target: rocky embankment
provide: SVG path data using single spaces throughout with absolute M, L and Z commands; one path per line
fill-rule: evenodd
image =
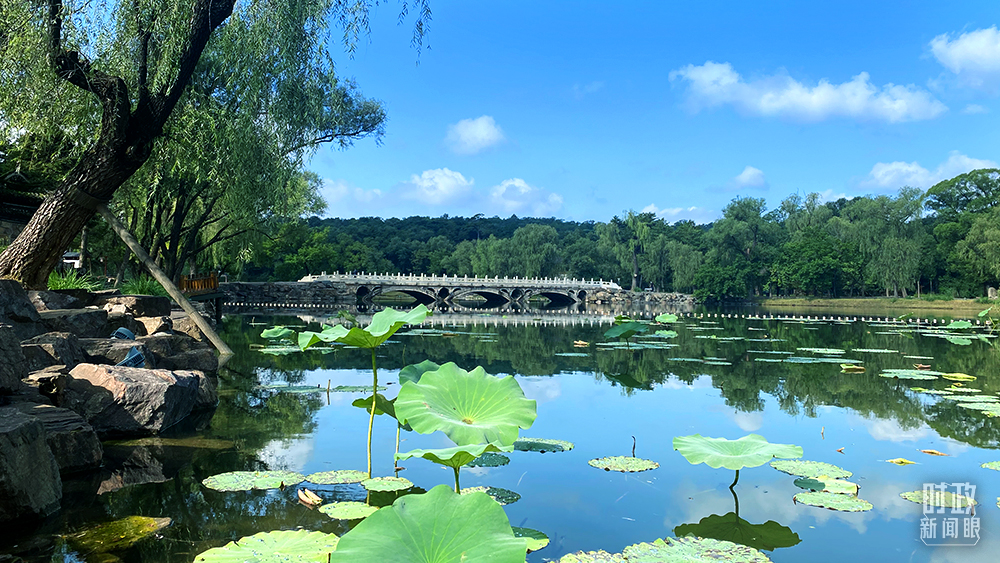
M 589 296 L 587 302 L 599 305 L 628 306 L 643 306 L 669 308 L 675 308 L 683 310 L 690 310 L 697 303 L 692 295 L 677 293 L 653 292 L 634 292 L 626 290 L 613 291 L 603 290 L 594 293 Z
M 60 509 L 63 476 L 96 470 L 103 464 L 103 439 L 155 435 L 217 405 L 215 373 L 218 368 L 217 355 L 194 324 L 185 317 L 172 315 L 170 300 L 162 297 L 124 296 L 115 292 L 53 291 L 26 292 L 16 282 L 0 279 L 0 522 L 27 522 L 47 516 Z M 144 356 L 140 367 L 117 366 L 134 349 Z M 122 327 L 136 336 L 134 340 L 108 337 Z

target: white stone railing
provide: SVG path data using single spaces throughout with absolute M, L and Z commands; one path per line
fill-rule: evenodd
M 325 272 L 319 275 L 307 275 L 298 281 L 303 282 L 329 281 L 362 284 L 385 285 L 424 285 L 458 287 L 527 287 L 539 289 L 554 289 L 621 290 L 620 286 L 615 282 L 602 280 L 583 280 L 564 278 L 535 277 L 531 278 L 499 276 L 489 277 L 448 276 L 429 275 L 376 273 L 346 274 L 337 273 L 329 274 Z

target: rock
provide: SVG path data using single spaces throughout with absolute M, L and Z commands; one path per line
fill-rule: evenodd
M 80 364 L 69 373 L 71 378 L 66 393 L 66 406 L 81 414 L 101 436 L 120 436 L 154 434 L 173 426 L 190 414 L 198 401 L 201 374 L 187 371 L 175 371 L 88 364 Z
M 84 353 L 79 339 L 75 334 L 68 332 L 49 332 L 21 342 L 21 348 L 28 362 L 28 371 L 34 371 L 41 370 L 53 365 L 65 365 L 71 369 L 84 360 Z
M 137 336 L 146 334 L 144 325 L 136 320 L 131 314 L 125 313 L 118 314 L 114 313 L 109 313 L 107 323 L 107 334 L 103 335 L 105 338 L 109 336 L 119 328 L 126 328 Z
M 110 474 L 106 474 L 98 486 L 96 494 L 100 495 L 118 490 L 127 486 L 154 483 L 162 483 L 168 481 L 174 473 L 165 468 L 164 463 L 154 452 L 154 448 L 138 446 L 121 446 L 111 443 L 106 450 L 106 465 L 110 470 Z M 166 473 L 172 473 L 169 478 Z
M 106 311 L 99 309 L 62 309 L 45 311 L 38 313 L 43 323 L 49 331 L 70 332 L 81 338 L 99 338 L 108 336 L 107 321 L 108 316 Z
M 22 382 L 37 389 L 40 395 L 49 399 L 54 406 L 61 406 L 64 401 L 64 392 L 69 382 L 69 375 L 70 368 L 64 365 L 54 365 L 41 370 L 30 373 Z
M 0 522 L 7 522 L 45 517 L 57 511 L 62 494 L 62 484 L 57 463 L 46 441 L 44 426 L 39 419 L 25 414 L 13 406 L 0 407 Z
M 142 324 L 145 330 L 144 335 L 151 335 L 159 333 L 171 333 L 173 330 L 173 322 L 170 316 L 160 316 L 158 317 L 140 317 L 135 319 L 138 323 Z
M 103 454 L 103 448 L 95 431 L 80 415 L 68 409 L 42 404 L 19 403 L 13 406 L 27 415 L 33 416 L 42 422 L 45 430 L 45 438 L 62 474 L 69 473 L 100 467 Z
M 32 290 L 27 292 L 29 299 L 38 311 L 61 309 L 76 309 L 85 307 L 85 301 L 75 296 L 64 291 L 40 291 Z
M 998 292 L 997 288 L 992 287 L 988 287 L 987 291 L 987 295 L 988 299 L 994 300 L 998 299 Z
M 157 367 L 170 370 L 190 370 L 208 373 L 215 373 L 218 369 L 218 359 L 213 349 L 201 349 L 191 350 L 164 357 L 157 357 Z
M 214 348 L 206 342 L 200 341 L 184 333 L 165 334 L 161 333 L 136 339 L 141 342 L 151 351 L 158 366 L 173 356 L 193 351 L 209 351 L 214 358 Z M 200 369 L 185 365 L 180 361 L 171 363 L 177 367 L 167 369 Z M 214 368 L 202 371 L 214 371 L 217 367 L 217 359 Z
M 153 356 L 142 342 L 130 340 L 102 338 L 86 338 L 80 340 L 87 363 L 98 364 L 117 364 L 124 360 L 132 347 L 136 347 L 144 356 L 146 361 L 143 367 L 148 368 L 157 367 Z
M 170 316 L 171 303 L 168 297 L 152 296 L 120 295 L 118 296 L 102 296 L 95 299 L 94 306 L 110 311 L 117 306 L 124 306 L 124 312 L 129 314 L 136 318 L 143 317 Z
M 201 330 L 194 321 L 184 313 L 179 313 L 179 315 L 172 317 L 172 329 L 174 333 L 180 333 L 185 334 L 199 341 L 207 341 L 207 339 Z
M 0 325 L 0 363 L 0 394 L 10 393 L 19 387 L 21 379 L 28 374 L 28 363 L 21 348 L 20 341 L 13 327 L 9 325 Z
M 218 396 L 216 379 L 200 372 L 195 372 L 199 379 L 199 384 L 196 402 L 193 408 L 194 411 L 202 410 L 213 409 L 218 405 Z
M 16 281 L 8 279 L 0 279 L 0 324 L 6 323 L 12 325 L 19 341 L 46 332 L 37 311 L 24 290 Z

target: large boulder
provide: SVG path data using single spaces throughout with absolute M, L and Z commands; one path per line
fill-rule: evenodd
M 71 371 L 64 405 L 82 415 L 100 435 L 105 437 L 156 434 L 176 424 L 189 415 L 198 403 L 203 374 L 197 372 L 157 370 L 104 365 L 80 364 Z
M 134 319 L 139 323 L 143 325 L 144 331 L 144 335 L 151 335 L 159 333 L 171 334 L 173 330 L 173 322 L 170 316 L 160 316 L 158 317 L 141 317 Z
M 207 341 L 207 338 L 192 318 L 181 312 L 172 316 L 172 329 L 175 334 L 184 334 L 198 341 Z M 203 315 L 202 316 L 211 326 L 211 320 Z
M 169 316 L 171 309 L 171 302 L 167 297 L 153 296 L 120 295 L 116 296 L 103 296 L 95 299 L 94 305 L 109 311 L 121 311 L 130 315 L 135 318 L 144 317 Z
M 163 333 L 158 333 L 153 335 L 138 338 L 137 341 L 143 343 L 152 354 L 157 367 L 164 369 L 179 370 L 194 370 L 209 373 L 217 371 L 218 367 L 218 359 L 212 346 L 206 342 L 200 341 L 184 333 L 167 334 Z
M 18 403 L 13 406 L 22 412 L 37 418 L 43 425 L 45 432 L 45 438 L 62 474 L 92 469 L 100 466 L 103 453 L 102 445 L 94 429 L 78 414 L 71 410 L 43 404 Z
M 84 361 L 84 353 L 80 340 L 76 334 L 68 332 L 49 332 L 21 342 L 21 348 L 28 363 L 28 371 L 35 371 L 42 370 L 50 366 L 63 365 L 71 368 Z
M 131 314 L 124 312 L 108 312 L 107 327 L 108 334 L 102 335 L 106 337 L 113 333 L 119 328 L 124 328 L 136 335 L 142 335 L 146 334 L 144 325 L 136 320 Z
M 0 323 L 12 324 L 19 341 L 46 332 L 41 322 L 39 315 L 22 286 L 14 280 L 6 279 L 0 279 Z
M 108 313 L 101 309 L 60 309 L 39 312 L 38 314 L 42 321 L 49 331 L 64 332 L 70 332 L 81 338 L 99 338 L 108 336 Z
M 80 342 L 87 362 L 94 364 L 118 364 L 126 358 L 131 348 L 135 347 L 143 354 L 146 360 L 143 367 L 148 368 L 156 367 L 153 356 L 142 342 L 120 339 L 98 338 L 82 338 Z
M 81 299 L 69 292 L 65 291 L 57 291 L 47 290 L 43 291 L 31 290 L 26 293 L 31 302 L 38 311 L 61 309 L 76 309 L 85 307 L 86 301 Z
M 28 364 L 22 351 L 19 338 L 12 326 L 0 324 L 0 394 L 10 393 L 19 387 L 21 379 L 28 374 Z
M 50 366 L 42 370 L 32 372 L 21 382 L 26 385 L 35 388 L 40 396 L 47 398 L 54 406 L 63 406 L 65 389 L 69 386 L 69 374 L 70 368 L 64 365 L 56 365 Z
M 0 407 L 0 522 L 22 521 L 48 516 L 59 509 L 59 502 L 62 496 L 62 485 L 57 462 L 47 443 L 43 424 L 38 418 L 22 413 L 17 407 Z

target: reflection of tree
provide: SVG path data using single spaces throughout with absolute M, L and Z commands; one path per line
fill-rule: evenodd
M 734 489 L 730 488 L 734 498 L 735 507 L 734 511 L 723 515 L 712 514 L 702 519 L 697 524 L 683 524 L 674 528 L 674 536 L 681 537 L 690 535 L 700 537 L 729 541 L 762 550 L 772 550 L 779 548 L 791 547 L 801 542 L 800 537 L 789 528 L 774 521 L 768 521 L 762 524 L 752 524 L 739 517 L 739 502 L 738 497 Z

